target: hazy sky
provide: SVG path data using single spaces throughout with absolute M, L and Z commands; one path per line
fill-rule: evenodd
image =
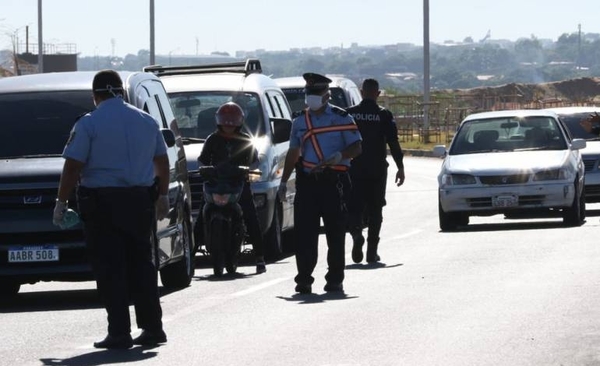
M 313 47 L 350 46 L 354 41 L 360 45 L 380 45 L 407 42 L 423 45 L 423 2 L 415 0 L 210 0 L 155 0 L 156 54 L 192 55 L 221 51 L 233 53 L 237 50 L 286 50 L 297 47 Z M 515 39 L 532 36 L 556 40 L 561 34 L 576 32 L 580 23 L 584 33 L 600 33 L 600 0 L 574 0 L 557 2 L 544 0 L 430 0 L 430 42 L 440 43 L 446 40 L 460 41 L 469 36 L 478 41 L 490 30 L 492 39 Z M 74 43 L 82 55 L 112 55 L 122 56 L 149 48 L 149 0 L 43 0 L 43 39 L 46 44 Z M 29 26 L 29 42 L 37 45 L 38 23 L 38 0 L 0 0 L 0 49 L 11 49 L 11 35 L 17 35 L 20 41 L 25 40 L 25 26 Z

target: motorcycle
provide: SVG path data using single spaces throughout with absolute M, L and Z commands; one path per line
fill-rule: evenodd
M 213 166 L 203 166 L 199 168 L 198 173 L 203 179 L 203 194 L 204 204 L 202 208 L 205 250 L 210 256 L 215 276 L 223 276 L 223 267 L 231 274 L 236 272 L 238 263 L 246 237 L 246 229 L 243 218 L 243 213 L 239 201 L 244 185 L 246 181 L 253 181 L 255 177 L 260 177 L 260 170 L 253 170 L 248 167 L 228 164 L 222 164 Z

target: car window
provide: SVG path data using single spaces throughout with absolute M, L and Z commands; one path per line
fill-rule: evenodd
M 269 111 L 269 117 L 291 119 L 290 113 L 285 101 L 285 97 L 278 91 L 269 91 L 266 93 L 269 106 L 270 106 Z
M 557 120 L 551 117 L 538 117 L 534 116 L 522 118 L 496 118 L 477 120 L 470 120 L 463 123 L 457 133 L 451 147 L 450 154 L 467 154 L 471 153 L 512 151 L 519 150 L 562 150 L 567 148 L 567 142 Z
M 227 102 L 233 101 L 238 104 L 244 110 L 245 116 L 244 131 L 254 136 L 264 135 L 265 131 L 262 106 L 257 95 L 253 93 L 236 92 L 198 91 L 191 92 L 171 93 L 169 95 L 170 102 L 178 124 L 181 135 L 185 137 L 206 138 L 216 130 L 215 114 L 219 106 Z
M 3 136 L 10 136 L 10 138 L 5 138 L 0 145 L 0 157 L 12 157 L 28 155 L 45 155 L 62 154 L 65 145 L 69 137 L 70 132 L 78 117 L 95 108 L 90 91 L 80 91 L 62 92 L 52 91 L 54 92 L 39 93 L 0 94 L 0 108 L 2 112 L 1 127 Z
M 575 114 L 571 114 L 559 115 L 560 119 L 561 119 L 568 129 L 570 133 L 573 138 L 579 138 L 589 140 L 598 139 L 598 135 L 593 133 L 588 133 L 581 127 L 580 122 L 585 119 L 589 117 L 590 113 L 577 113 Z

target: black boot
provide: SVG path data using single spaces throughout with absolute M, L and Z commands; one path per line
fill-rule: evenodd
M 378 244 L 379 242 L 379 238 L 371 239 L 373 238 L 368 238 L 367 241 L 367 254 L 366 259 L 368 263 L 375 263 L 381 261 L 380 257 L 377 253 Z
M 352 260 L 356 263 L 360 263 L 363 259 L 363 255 L 362 248 L 365 241 L 361 230 L 356 230 L 351 233 L 353 240 L 352 256 Z

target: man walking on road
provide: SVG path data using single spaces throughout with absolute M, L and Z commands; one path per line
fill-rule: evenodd
M 366 221 L 368 229 L 366 259 L 368 263 L 380 262 L 380 257 L 378 253 L 379 236 L 383 219 L 382 210 L 386 203 L 385 196 L 388 164 L 386 159 L 387 155 L 387 145 L 397 167 L 395 179 L 397 186 L 403 185 L 405 178 L 403 160 L 403 153 L 398 140 L 397 127 L 391 112 L 377 104 L 377 100 L 380 94 L 379 85 L 375 79 L 367 79 L 362 83 L 361 92 L 363 99 L 361 103 L 346 110 L 354 118 L 363 139 L 362 144 L 362 154 L 352 160 L 350 171 L 352 187 L 349 211 L 349 227 L 353 240 L 352 258 L 355 263 L 360 263 L 363 259 L 362 248 L 365 240 L 362 234 L 362 230 Z

